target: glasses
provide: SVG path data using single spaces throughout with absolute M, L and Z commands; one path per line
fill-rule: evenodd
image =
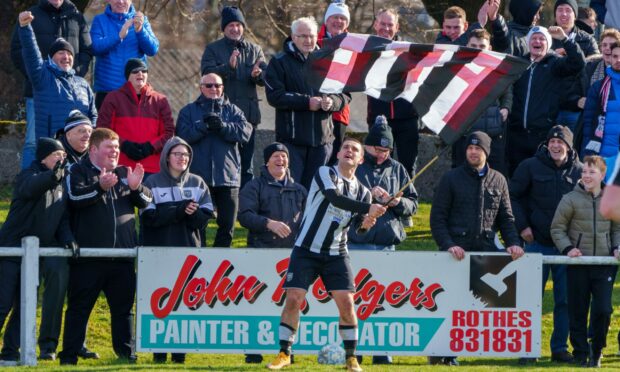
M 177 158 L 184 158 L 189 159 L 190 157 L 190 153 L 184 152 L 171 152 L 171 156 L 172 155 Z
M 148 72 L 148 70 L 144 69 L 140 69 L 138 70 L 133 70 L 129 73 L 132 74 L 136 74 L 141 72 L 145 74 L 149 73 Z
M 218 89 L 222 87 L 223 85 L 224 84 L 212 83 L 201 83 L 200 85 L 201 87 L 210 88 L 218 88 Z
M 390 153 L 391 150 L 386 148 L 382 148 L 380 147 L 374 146 L 374 150 L 376 153 L 380 153 L 384 154 L 386 153 Z

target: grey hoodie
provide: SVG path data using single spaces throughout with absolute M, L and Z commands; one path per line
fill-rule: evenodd
M 200 231 L 204 229 L 209 218 L 213 217 L 213 206 L 207 185 L 202 178 L 188 171 L 193 157 L 191 146 L 181 138 L 174 136 L 166 143 L 160 157 L 160 172 L 149 177 L 144 183 L 153 191 L 153 201 L 141 211 L 141 221 L 143 228 L 143 246 L 174 246 L 201 247 Z M 190 154 L 186 170 L 177 178 L 173 177 L 170 173 L 168 159 L 170 152 L 178 145 L 184 145 Z M 198 202 L 199 208 L 193 214 L 189 215 L 184 211 L 190 201 Z

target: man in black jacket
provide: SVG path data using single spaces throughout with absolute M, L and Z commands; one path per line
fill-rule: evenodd
M 240 146 L 241 164 L 241 188 L 253 178 L 253 158 L 255 131 L 261 120 L 261 115 L 258 102 L 257 86 L 264 86 L 262 75 L 263 70 L 267 67 L 262 49 L 259 45 L 252 43 L 244 38 L 244 31 L 246 24 L 242 11 L 235 7 L 224 7 L 221 14 L 221 27 L 224 37 L 207 45 L 202 56 L 201 65 L 201 75 L 216 73 L 222 78 L 224 85 L 224 92 L 230 101 L 242 110 L 247 120 L 254 128 L 248 142 Z
M 318 25 L 313 18 L 303 17 L 292 22 L 291 29 L 292 35 L 285 40 L 282 52 L 271 59 L 265 77 L 266 94 L 268 101 L 276 110 L 276 140 L 287 146 L 290 156 L 290 169 L 292 177 L 305 187 L 309 188 L 316 171 L 328 162 L 332 153 L 333 131 L 332 113 L 340 110 L 352 99 L 346 94 L 322 94 L 309 86 L 304 75 L 303 68 L 309 54 L 317 48 L 317 39 Z
M 239 197 L 239 213 L 238 218 L 241 225 L 248 229 L 247 242 L 247 247 L 264 248 L 292 248 L 299 230 L 302 218 L 303 208 L 307 195 L 307 190 L 290 176 L 288 166 L 289 160 L 287 147 L 280 143 L 275 142 L 265 147 L 263 152 L 265 164 L 261 169 L 261 175 L 255 178 L 242 188 Z M 261 363 L 263 359 L 261 354 L 245 354 L 245 363 Z
M 510 182 L 510 192 L 517 230 L 526 244 L 526 252 L 541 253 L 545 255 L 559 255 L 560 253 L 554 244 L 550 234 L 550 226 L 556 209 L 563 195 L 573 190 L 581 175 L 582 165 L 577 156 L 577 152 L 572 149 L 573 133 L 566 127 L 557 124 L 548 132 L 546 144 L 540 147 L 535 156 L 524 161 L 518 166 Z M 542 290 L 543 294 L 550 271 L 552 272 L 554 301 L 554 325 L 550 343 L 553 361 L 568 362 L 573 359 L 567 350 L 567 341 L 569 328 L 568 315 L 566 265 L 543 265 L 543 279 Z
M 506 154 L 509 167 L 509 174 L 512 174 L 521 161 L 527 159 L 535 154 L 539 144 L 545 140 L 547 132 L 556 122 L 562 95 L 565 88 L 563 78 L 579 73 L 585 65 L 585 60 L 579 45 L 573 40 L 569 39 L 561 27 L 552 26 L 548 29 L 540 26 L 535 26 L 529 32 L 527 37 L 530 53 L 524 57 L 531 62 L 530 68 L 513 84 L 513 105 L 509 117 L 507 147 L 511 150 Z M 560 41 L 566 52 L 566 57 L 561 57 L 549 50 L 553 39 Z
M 491 138 L 483 132 L 478 131 L 470 134 L 467 139 L 466 163 L 445 173 L 435 191 L 430 216 L 430 222 L 432 235 L 440 250 L 447 251 L 457 260 L 462 260 L 469 251 L 498 252 L 495 242 L 495 229 L 498 228 L 507 247 L 506 251 L 516 260 L 525 253 L 520 246 L 520 240 L 515 228 L 506 179 L 502 174 L 490 168 L 486 162 L 491 150 Z M 455 357 L 433 357 L 428 360 L 432 364 L 443 363 L 449 365 L 458 365 Z
M 38 4 L 28 9 L 35 18 L 31 23 L 40 52 L 44 56 L 48 55 L 50 48 L 58 38 L 62 38 L 69 42 L 75 51 L 73 68 L 78 76 L 84 77 L 87 73 L 92 57 L 89 27 L 83 15 L 70 0 L 39 0 Z M 14 65 L 22 74 L 24 78 L 24 93 L 26 108 L 26 136 L 22 158 L 22 169 L 28 167 L 34 158 L 34 152 L 36 143 L 35 130 L 35 115 L 32 85 L 28 78 L 22 55 L 22 46 L 18 32 L 19 24 L 17 24 L 11 40 L 11 58 Z
M 28 236 L 38 236 L 40 247 L 50 247 L 64 245 L 70 248 L 76 246 L 71 232 L 67 212 L 67 200 L 62 183 L 64 175 L 64 161 L 66 154 L 59 141 L 43 137 L 37 141 L 36 158 L 31 165 L 17 176 L 13 191 L 13 197 L 7 218 L 0 231 L 0 247 L 20 247 L 22 238 Z M 4 334 L 4 340 L 0 360 L 5 361 L 19 361 L 20 331 L 20 276 L 21 258 L 17 257 L 0 258 L 0 329 L 4 324 L 5 320 L 12 307 L 13 311 Z
M 143 166 L 138 163 L 133 171 L 131 167 L 118 166 L 119 151 L 119 136 L 108 128 L 99 128 L 93 132 L 89 149 L 89 156 L 71 167 L 68 185 L 69 190 L 69 202 L 72 209 L 71 226 L 79 246 L 111 248 L 134 248 L 138 242 L 135 227 L 135 208 L 144 208 L 153 200 L 150 190 L 141 184 L 144 174 Z M 61 364 L 77 364 L 77 358 L 84 341 L 88 319 L 100 292 L 103 291 L 110 306 L 113 348 L 118 357 L 131 361 L 136 360 L 133 330 L 133 307 L 136 279 L 133 259 L 115 258 L 76 259 L 71 263 L 63 343 L 63 350 L 59 355 Z

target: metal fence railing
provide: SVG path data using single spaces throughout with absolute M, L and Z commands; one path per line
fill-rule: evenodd
M 36 348 L 36 325 L 37 291 L 39 275 L 39 258 L 52 256 L 71 257 L 72 251 L 61 248 L 39 248 L 39 239 L 35 237 L 24 237 L 22 241 L 22 248 L 6 248 L 0 247 L 0 257 L 12 256 L 17 257 L 22 257 L 21 270 L 21 310 L 20 314 L 21 318 L 20 331 L 21 341 L 20 345 L 21 351 L 21 358 L 19 364 L 27 366 L 33 366 L 37 365 Z M 543 256 L 542 260 L 544 264 L 594 265 L 618 265 L 619 261 L 612 257 L 585 257 L 571 258 L 564 256 Z M 137 257 L 137 248 L 80 248 L 80 257 Z

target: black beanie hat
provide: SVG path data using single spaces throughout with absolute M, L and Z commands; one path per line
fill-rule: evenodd
M 265 165 L 267 163 L 274 152 L 281 151 L 286 153 L 288 158 L 289 154 L 287 147 L 283 144 L 278 142 L 275 142 L 265 147 L 263 151 L 264 161 Z
M 471 145 L 475 145 L 481 147 L 486 154 L 487 158 L 488 158 L 491 152 L 491 138 L 485 133 L 481 131 L 475 131 L 470 134 L 467 138 L 466 143 L 467 146 Z
M 556 2 L 554 6 L 554 14 L 557 9 L 559 5 L 570 5 L 573 10 L 576 19 L 578 15 L 578 5 L 576 1 L 577 0 L 556 0 Z
M 47 156 L 56 151 L 60 150 L 64 151 L 65 150 L 62 144 L 57 140 L 51 138 L 45 137 L 40 137 L 37 141 L 36 154 L 36 158 L 39 162 L 46 158 Z
M 370 146 L 378 146 L 393 149 L 393 137 L 391 129 L 388 124 L 386 117 L 382 115 L 376 117 L 374 125 L 370 129 L 368 134 L 365 139 L 364 144 Z
M 75 56 L 75 54 L 73 46 L 63 38 L 59 38 L 54 41 L 54 42 L 50 47 L 48 55 L 51 57 L 53 57 L 55 53 L 56 53 L 61 50 L 65 50 L 69 52 L 74 56 Z
M 568 146 L 571 150 L 573 147 L 573 134 L 571 130 L 567 127 L 562 125 L 556 125 L 550 129 L 547 135 L 547 145 L 551 138 L 558 138 L 564 141 Z
M 128 80 L 129 75 L 133 72 L 144 71 L 144 72 L 148 71 L 148 68 L 146 64 L 142 59 L 137 58 L 133 58 L 128 60 L 125 66 L 125 79 Z
M 69 115 L 65 121 L 64 132 L 65 133 L 77 126 L 85 124 L 92 126 L 90 119 L 86 116 L 79 110 L 72 110 Z
M 241 11 L 236 7 L 232 7 L 231 6 L 223 8 L 221 15 L 221 30 L 223 31 L 228 24 L 232 22 L 237 22 L 242 23 L 244 27 L 246 26 L 245 19 Z

